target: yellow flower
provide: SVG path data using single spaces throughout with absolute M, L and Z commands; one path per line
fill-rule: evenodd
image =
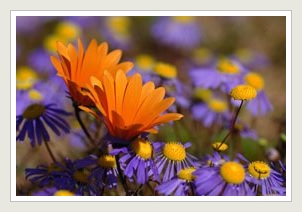
M 175 78 L 177 75 L 177 71 L 176 67 L 170 64 L 161 62 L 157 62 L 159 63 L 156 63 L 154 68 L 154 72 L 158 74 L 159 76 L 167 78 Z
M 237 85 L 236 87 L 231 90 L 230 95 L 236 100 L 250 100 L 256 97 L 257 93 L 256 89 L 253 87 L 249 85 Z
M 253 87 L 257 90 L 262 90 L 264 86 L 264 81 L 263 77 L 259 74 L 254 72 L 249 72 L 251 73 L 246 74 L 244 78 L 245 82 L 249 85 Z
M 92 106 L 94 105 L 87 95 L 87 90 L 86 85 L 90 83 L 90 77 L 93 76 L 101 80 L 103 79 L 104 71 L 106 70 L 114 76 L 119 69 L 126 73 L 133 67 L 133 62 L 126 62 L 118 63 L 122 55 L 122 50 L 115 50 L 108 53 L 108 44 L 104 42 L 98 45 L 95 39 L 91 40 L 85 53 L 82 42 L 79 38 L 78 41 L 78 52 L 72 44 L 68 44 L 66 47 L 62 42 L 57 42 L 57 49 L 59 58 L 51 56 L 51 60 L 58 73 L 64 80 L 69 90 L 70 95 L 75 102 L 80 105 Z
M 162 114 L 165 110 L 173 104 L 175 100 L 173 97 L 165 98 L 165 90 L 163 87 L 155 88 L 154 83 L 150 81 L 142 85 L 142 79 L 141 75 L 137 73 L 132 76 L 127 78 L 125 73 L 123 71 L 119 70 L 115 76 L 106 71 L 105 71 L 102 82 L 93 76 L 91 79 L 91 83 L 88 88 L 90 92 L 89 95 L 94 102 L 96 106 L 101 113 L 110 134 L 112 136 L 126 140 L 131 140 L 144 132 L 156 133 L 154 127 L 163 123 L 179 119 L 183 117 L 183 115 L 178 113 L 170 113 Z M 89 112 L 95 116 L 99 117 L 94 111 L 86 107 L 80 107 L 85 111 Z

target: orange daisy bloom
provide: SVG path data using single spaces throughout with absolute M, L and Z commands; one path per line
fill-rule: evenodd
M 95 39 L 91 40 L 85 52 L 82 41 L 78 38 L 78 52 L 73 44 L 69 44 L 66 46 L 61 42 L 57 42 L 57 49 L 59 57 L 51 56 L 51 61 L 56 69 L 59 76 L 63 78 L 69 90 L 70 95 L 75 102 L 79 105 L 92 106 L 94 105 L 87 95 L 87 91 L 86 84 L 90 83 L 90 77 L 94 76 L 99 79 L 103 79 L 104 71 L 106 70 L 114 76 L 115 76 L 118 70 L 123 70 L 126 74 L 133 66 L 133 62 L 126 62 L 118 63 L 122 55 L 122 51 L 118 49 L 108 52 L 108 44 L 104 42 L 98 45 Z
M 161 114 L 174 103 L 175 99 L 174 97 L 165 98 L 165 89 L 161 87 L 156 88 L 152 80 L 142 85 L 142 79 L 141 74 L 137 73 L 127 78 L 126 74 L 122 71 L 118 70 L 115 77 L 105 70 L 102 82 L 95 77 L 91 77 L 91 84 L 87 86 L 90 92 L 89 95 L 94 102 L 96 106 L 103 116 L 104 122 L 108 129 L 110 135 L 114 137 L 129 141 L 133 139 L 144 132 L 156 133 L 155 126 L 171 121 L 177 120 L 183 117 L 183 115 L 178 113 L 169 113 Z M 94 111 L 87 107 L 82 107 L 80 108 L 90 113 L 99 119 L 99 115 Z

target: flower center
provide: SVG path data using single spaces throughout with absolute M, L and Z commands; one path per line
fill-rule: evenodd
M 236 54 L 236 55 L 240 60 L 244 62 L 248 62 L 252 60 L 253 54 L 249 49 L 247 49 L 241 48 L 243 49 L 238 49 L 235 54 Z
M 255 161 L 251 163 L 250 163 L 248 167 L 248 170 L 249 174 L 255 178 L 260 179 L 265 179 L 270 176 L 270 168 L 265 162 L 261 161 Z
M 168 78 L 175 78 L 177 75 L 177 70 L 175 66 L 165 63 L 160 62 L 156 64 L 155 63 L 154 72 L 163 77 Z
M 219 113 L 225 112 L 227 110 L 227 106 L 226 102 L 225 102 L 221 100 L 215 99 L 213 99 L 209 101 L 208 104 L 209 108 L 213 111 Z
M 56 27 L 56 31 L 55 29 L 56 34 L 60 37 L 62 37 L 62 39 L 71 40 L 77 37 L 80 33 L 80 28 L 76 25 L 72 23 L 68 22 L 61 22 L 63 23 L 59 23 Z
M 26 67 L 22 67 L 21 69 L 20 67 L 16 73 L 16 88 L 20 90 L 25 90 L 30 88 L 34 85 L 37 80 L 38 77 L 36 73 L 30 68 Z
M 25 109 L 25 110 L 22 115 L 23 115 L 23 117 L 29 120 L 36 119 L 42 116 L 45 110 L 45 107 L 43 105 L 39 104 L 33 104 L 29 106 Z
M 59 190 L 55 192 L 53 196 L 74 196 L 74 193 L 71 192 L 67 190 Z
M 194 62 L 200 64 L 204 64 L 208 62 L 213 58 L 213 54 L 209 49 L 205 48 L 199 48 L 193 51 L 193 58 Z
M 230 95 L 236 100 L 250 100 L 256 97 L 257 93 L 256 89 L 253 87 L 249 85 L 239 85 L 237 86 L 231 90 Z
M 104 168 L 115 168 L 116 166 L 116 160 L 114 156 L 110 155 L 101 155 L 103 156 L 99 157 L 98 162 L 99 166 L 100 166 Z
M 240 70 L 237 64 L 236 64 L 230 60 L 226 59 L 223 59 L 219 60 L 219 61 L 217 65 L 217 69 L 221 72 L 227 74 L 236 74 L 240 73 Z
M 259 90 L 263 89 L 264 85 L 264 81 L 263 77 L 260 74 L 252 72 L 246 75 L 244 79 L 247 84 L 253 87 L 257 90 Z
M 212 97 L 212 91 L 208 89 L 198 88 L 196 88 L 194 92 L 194 96 L 197 98 L 206 102 Z
M 194 19 L 194 17 L 190 16 L 173 16 L 172 18 L 175 22 L 182 23 L 189 23 L 193 21 Z
M 38 91 L 34 89 L 31 89 L 28 93 L 30 99 L 36 101 L 41 101 L 43 98 L 42 94 Z
M 138 68 L 144 71 L 150 70 L 153 66 L 155 61 L 154 60 L 151 56 L 144 54 L 140 54 L 142 55 L 137 56 L 136 61 L 136 65 L 137 63 Z
M 163 153 L 168 159 L 176 161 L 180 161 L 184 160 L 186 156 L 186 152 L 185 149 L 182 144 L 178 143 L 166 143 L 163 149 Z
M 220 174 L 224 180 L 228 183 L 235 184 L 241 184 L 244 180 L 245 176 L 245 172 L 243 167 L 240 163 L 231 161 L 230 162 L 226 162 L 221 166 L 220 170 Z
M 153 149 L 149 141 L 148 141 L 141 139 L 137 139 L 133 142 L 132 142 L 131 146 L 134 152 L 140 157 L 146 160 L 147 159 L 151 158 Z
M 178 178 L 189 181 L 193 181 L 195 177 L 195 176 L 191 174 L 196 170 L 194 167 L 188 167 L 190 168 L 181 169 L 178 173 L 178 175 L 177 173 Z
M 107 23 L 111 30 L 119 34 L 125 35 L 128 34 L 129 31 L 130 21 L 127 17 L 109 17 L 107 21 Z
M 216 142 L 212 144 L 212 148 L 217 151 L 221 151 L 220 152 L 224 151 L 228 149 L 228 145 L 224 143 L 222 145 L 221 142 Z

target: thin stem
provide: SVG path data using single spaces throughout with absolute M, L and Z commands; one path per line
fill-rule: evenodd
M 126 193 L 127 196 L 130 196 L 130 194 L 128 186 L 126 182 L 125 176 L 123 175 L 119 162 L 119 156 L 117 155 L 115 156 L 117 167 L 118 173 L 124 189 Z
M 231 128 L 230 130 L 224 138 L 218 147 L 217 150 L 219 150 L 221 146 L 225 143 L 227 139 L 233 132 L 235 128 L 235 124 L 238 117 L 240 111 L 242 107 L 244 101 L 242 99 L 240 105 L 241 106 L 239 106 L 233 119 L 231 124 Z
M 54 155 L 51 150 L 49 146 L 47 141 L 44 140 L 45 145 L 48 152 L 54 163 L 56 163 L 57 162 L 54 156 Z
M 83 122 L 80 116 L 80 111 L 81 111 L 75 103 L 73 103 L 73 106 L 75 110 L 75 115 L 77 120 L 85 134 L 89 140 L 93 145 L 94 147 L 95 145 L 95 143 L 88 131 Z

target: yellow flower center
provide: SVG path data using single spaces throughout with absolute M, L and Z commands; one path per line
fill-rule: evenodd
M 147 159 L 151 158 L 153 150 L 151 145 L 150 142 L 140 138 L 138 139 L 137 139 L 133 142 L 132 142 L 131 146 L 134 152 L 140 157 L 146 160 Z
M 107 22 L 107 23 L 110 28 L 110 29 L 119 34 L 125 35 L 128 34 L 129 31 L 130 21 L 128 17 L 112 16 L 113 17 L 108 17 Z
M 251 72 L 247 74 L 244 79 L 247 84 L 253 87 L 257 90 L 259 90 L 263 89 L 264 85 L 264 81 L 263 77 L 259 74 L 257 73 Z
M 57 41 L 62 41 L 62 37 L 56 34 L 54 34 L 47 36 L 43 41 L 43 45 L 46 50 L 50 52 L 56 52 L 57 50 Z
M 239 85 L 237 86 L 231 90 L 230 95 L 236 100 L 250 100 L 256 97 L 257 93 L 256 89 L 253 87 L 249 85 Z
M 182 144 L 178 143 L 166 143 L 163 149 L 163 153 L 168 159 L 176 161 L 180 161 L 184 160 L 186 156 L 186 152 L 184 146 Z
M 195 176 L 191 174 L 196 170 L 194 167 L 188 167 L 190 168 L 181 169 L 178 173 L 178 175 L 177 173 L 178 178 L 189 181 L 193 181 L 195 177 Z
M 213 111 L 217 113 L 221 113 L 226 111 L 227 109 L 227 103 L 224 101 L 216 99 L 211 99 L 208 103 L 209 108 Z
M 31 88 L 36 82 L 38 78 L 38 77 L 35 71 L 28 67 L 22 67 L 18 69 L 16 73 L 16 88 L 20 90 L 26 90 Z
M 140 69 L 144 71 L 149 70 L 153 67 L 155 62 L 153 58 L 153 57 L 150 56 L 145 54 L 142 54 L 136 57 L 136 64 L 138 67 Z
M 65 40 L 72 40 L 79 36 L 80 32 L 80 28 L 76 25 L 72 23 L 68 22 L 62 22 L 57 25 L 55 30 L 55 34 Z
M 194 19 L 194 17 L 190 16 L 173 16 L 172 18 L 175 22 L 182 23 L 189 23 L 193 21 Z
M 75 196 L 74 193 L 71 192 L 67 190 L 59 190 L 55 192 L 53 196 Z
M 245 172 L 243 167 L 240 163 L 231 161 L 230 162 L 226 162 L 221 166 L 220 170 L 220 174 L 224 180 L 228 183 L 235 184 L 240 184 L 244 181 L 245 177 Z
M 42 94 L 38 91 L 34 89 L 31 89 L 28 93 L 30 99 L 33 100 L 37 101 L 41 101 L 43 98 Z
M 30 120 L 38 118 L 42 116 L 45 110 L 45 107 L 43 105 L 39 104 L 33 104 L 29 106 L 25 109 L 25 110 L 22 115 L 23 115 L 24 118 Z
M 158 62 L 160 63 L 156 63 L 154 67 L 154 72 L 163 77 L 168 78 L 175 78 L 177 75 L 177 70 L 175 66 L 165 63 L 160 62 Z
M 224 143 L 222 145 L 221 142 L 216 142 L 212 144 L 212 148 L 217 151 L 221 151 L 219 152 L 226 151 L 228 149 L 228 145 Z
M 211 99 L 212 95 L 212 91 L 208 89 L 198 88 L 196 88 L 194 92 L 194 95 L 196 98 L 206 102 Z
M 114 156 L 110 155 L 101 155 L 103 156 L 99 157 L 98 162 L 99 166 L 100 166 L 104 168 L 115 168 L 116 166 L 116 160 Z
M 217 68 L 218 70 L 223 73 L 228 74 L 236 74 L 240 73 L 240 69 L 235 63 L 228 59 L 221 59 L 218 61 Z
M 270 168 L 265 162 L 261 161 L 255 161 L 251 163 L 250 163 L 248 167 L 248 170 L 249 174 L 255 178 L 260 179 L 265 179 L 270 176 L 270 172 L 271 170 Z

